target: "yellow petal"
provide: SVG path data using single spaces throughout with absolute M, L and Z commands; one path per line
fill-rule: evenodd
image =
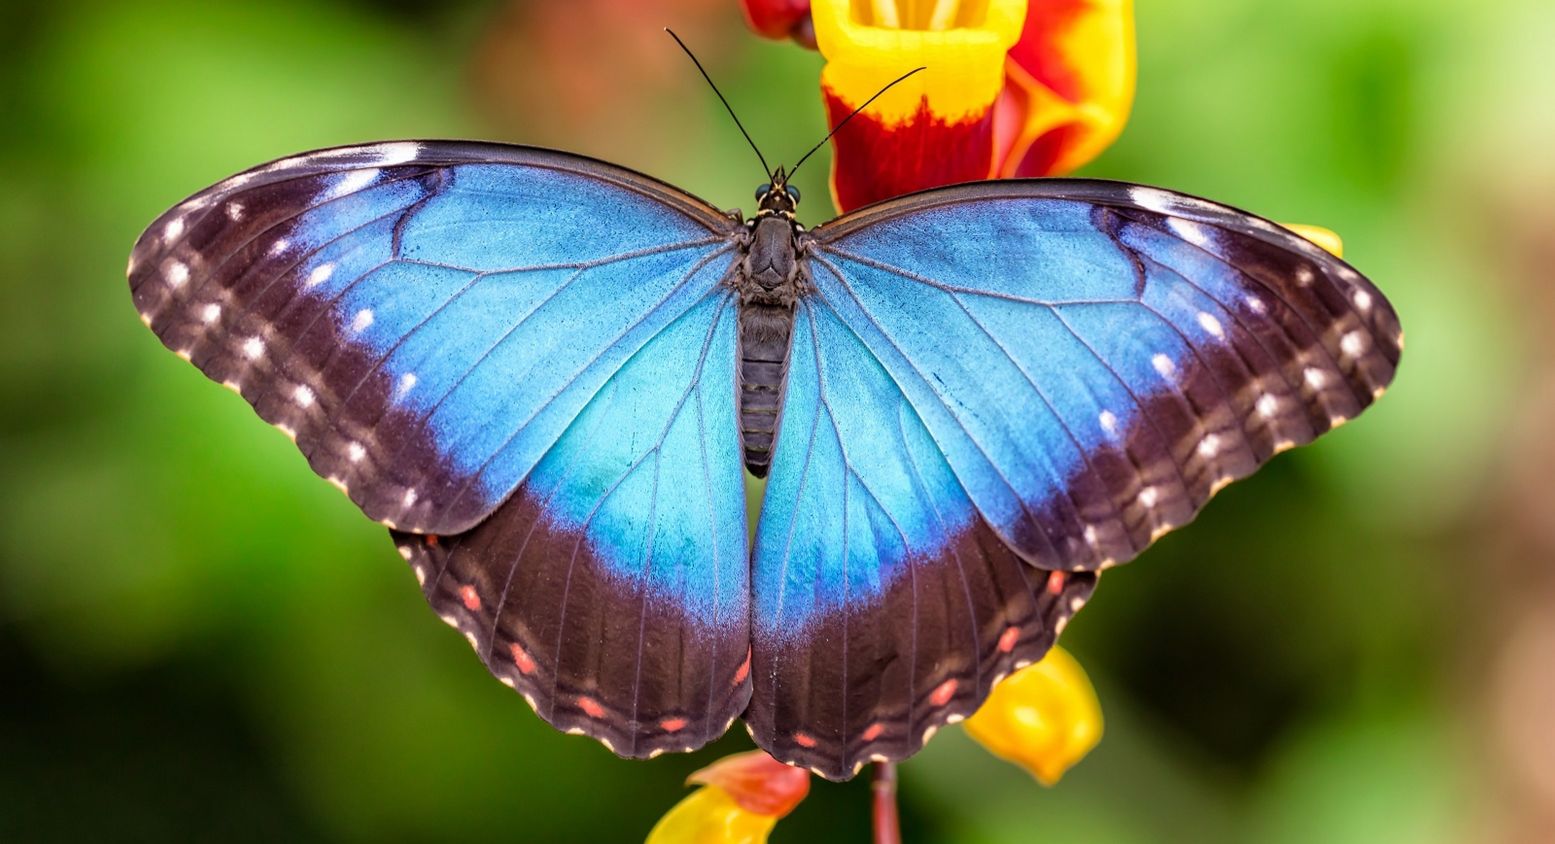
M 1075 659 L 1062 649 L 1054 646 L 1042 660 L 1007 677 L 995 687 L 983 706 L 965 722 L 968 733 L 993 754 L 1024 768 L 1043 784 L 1051 786 L 1099 742 L 1102 732 L 1102 716 L 1098 700 L 1088 677 Z
M 822 86 L 851 107 L 857 107 L 891 80 L 920 65 L 927 69 L 887 92 L 871 105 L 870 114 L 887 125 L 913 119 L 923 104 L 936 119 L 950 123 L 973 119 L 989 111 L 1004 84 L 1005 55 L 1019 37 L 1026 10 L 1026 0 L 940 0 L 936 3 L 901 0 L 813 0 L 811 10 L 817 44 L 828 63 L 822 73 Z
M 1343 245 L 1342 238 L 1335 232 L 1327 228 L 1310 225 L 1291 223 L 1283 223 L 1284 227 L 1317 245 L 1337 257 L 1343 258 Z
M 729 793 L 715 786 L 707 786 L 696 790 L 681 801 L 659 820 L 647 837 L 646 844 L 765 844 L 778 817 L 755 813 L 742 808 Z

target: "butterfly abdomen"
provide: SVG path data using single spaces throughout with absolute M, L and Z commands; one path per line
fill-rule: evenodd
M 766 477 L 771 458 L 771 452 L 782 404 L 793 318 L 793 306 L 746 303 L 740 309 L 740 378 L 739 391 L 741 436 L 746 466 L 756 477 Z

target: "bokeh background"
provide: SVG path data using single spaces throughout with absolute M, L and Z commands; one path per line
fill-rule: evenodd
M 140 227 L 185 195 L 241 168 L 298 150 L 377 138 L 467 136 L 564 147 L 652 172 L 726 207 L 745 204 L 761 173 L 717 103 L 660 28 L 672 24 L 700 53 L 771 158 L 789 161 L 824 133 L 816 54 L 747 34 L 733 0 L 250 3 L 71 1 L 0 6 L 0 791 L 0 840 L 637 840 L 683 792 L 682 777 L 714 757 L 750 746 L 740 730 L 695 756 L 623 762 L 588 740 L 556 734 L 484 671 L 461 638 L 431 614 L 390 544 L 242 402 L 169 355 L 136 320 L 122 272 Z M 1139 99 L 1124 137 L 1084 174 L 1161 184 L 1343 233 L 1348 256 L 1395 301 L 1410 339 L 1395 389 L 1367 416 L 1219 496 L 1198 521 L 1106 579 L 1064 639 L 1095 679 L 1109 720 L 1103 744 L 1052 791 L 947 730 L 901 770 L 909 841 L 1536 842 L 1555 840 L 1555 163 L 1555 6 L 1544 0 L 1305 0 L 1139 0 Z M 861 841 L 867 833 L 866 782 L 823 784 L 774 834 L 777 842 Z M 809 223 L 829 217 L 822 165 L 801 177 Z

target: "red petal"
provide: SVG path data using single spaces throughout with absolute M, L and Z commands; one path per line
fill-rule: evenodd
M 766 38 L 783 39 L 794 36 L 802 26 L 809 30 L 810 0 L 742 0 L 741 4 L 747 23 L 752 30 Z M 813 33 L 810 38 L 813 49 Z
M 1069 172 L 1091 160 L 1117 136 L 1127 118 L 1133 95 L 1135 71 L 1132 0 L 1045 0 L 1030 6 L 1019 41 L 1009 50 L 1005 85 L 999 104 L 999 175 L 1006 177 L 1055 175 Z
M 726 791 L 742 809 L 766 816 L 783 817 L 808 795 L 810 772 L 779 762 L 763 751 L 757 750 L 726 757 L 694 773 L 688 778 L 688 782 L 713 786 Z
M 994 122 L 992 110 L 962 121 L 948 122 L 931 112 L 925 99 L 916 113 L 903 122 L 887 125 L 864 112 L 857 115 L 832 138 L 834 151 L 832 185 L 838 209 L 845 212 L 870 203 L 922 189 L 989 178 L 994 171 L 993 142 Z M 853 110 L 823 85 L 823 92 L 830 124 L 835 126 Z
M 1037 81 L 1069 101 L 1074 102 L 1081 98 L 1083 90 L 1082 78 L 1073 57 L 1055 48 L 1056 41 L 1073 26 L 1079 16 L 1090 11 L 1093 4 L 1087 0 L 1043 0 L 1029 5 L 1021 37 L 1009 54 L 1010 59 L 1019 65 Z

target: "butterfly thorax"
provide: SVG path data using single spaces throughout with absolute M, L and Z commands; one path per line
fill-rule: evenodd
M 793 219 L 794 198 L 777 184 L 760 195 L 762 209 L 749 224 L 749 236 L 733 282 L 739 294 L 740 382 L 740 417 L 742 444 L 747 468 L 758 477 L 766 476 L 782 406 L 795 304 L 806 285 L 798 256 L 802 229 Z

